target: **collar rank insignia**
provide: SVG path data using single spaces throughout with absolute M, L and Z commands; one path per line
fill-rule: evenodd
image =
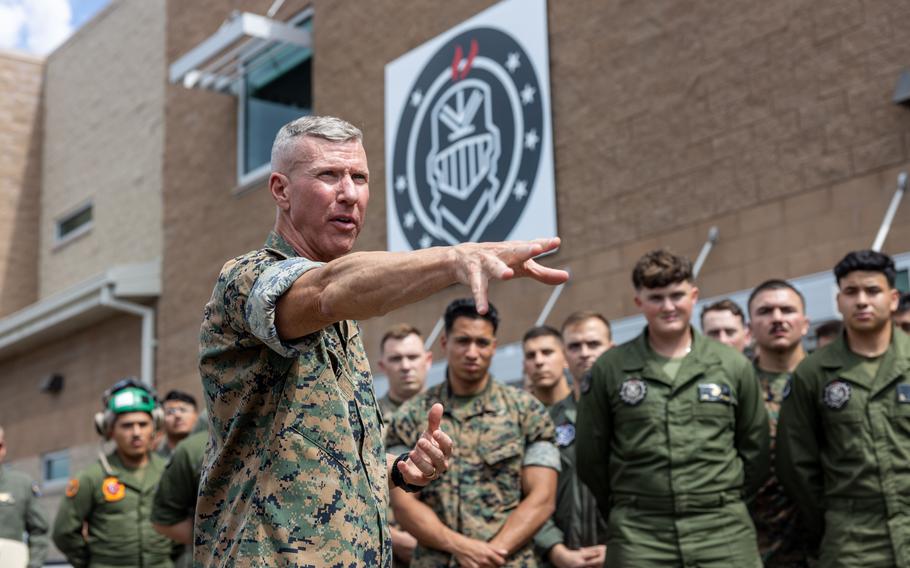
M 628 405 L 634 406 L 642 402 L 646 396 L 647 392 L 647 385 L 642 379 L 636 378 L 628 378 L 622 383 L 619 394 L 622 401 Z
M 556 443 L 559 448 L 566 447 L 572 444 L 575 438 L 576 429 L 574 425 L 570 423 L 566 423 L 556 427 Z
M 905 404 L 910 404 L 910 383 L 903 383 L 897 385 L 897 402 Z
M 709 383 L 707 384 L 700 384 L 697 386 L 699 402 L 719 402 L 729 404 L 731 401 L 731 391 L 729 385 L 721 385 L 713 383 Z
M 116 502 L 122 500 L 125 496 L 125 485 L 119 481 L 116 477 L 107 477 L 102 484 L 102 492 L 106 502 Z
M 823 401 L 830 409 L 840 409 L 844 407 L 852 396 L 852 388 L 849 383 L 841 380 L 835 380 L 828 384 L 825 388 L 823 395 Z

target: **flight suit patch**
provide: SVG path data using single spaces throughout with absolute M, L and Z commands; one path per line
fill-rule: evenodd
M 721 385 L 713 383 L 701 384 L 697 385 L 698 395 L 699 402 L 717 402 L 729 404 L 731 401 L 731 391 L 729 385 Z
M 75 497 L 79 490 L 79 479 L 73 478 L 68 481 L 65 491 L 66 497 L 71 498 Z
M 11 493 L 5 492 L 0 494 L 0 504 L 7 504 L 11 505 L 16 503 L 15 499 Z
M 102 484 L 102 491 L 106 502 L 116 502 L 122 500 L 125 495 L 125 485 L 120 482 L 116 477 L 107 477 Z
M 556 443 L 558 447 L 567 447 L 574 441 L 576 432 L 574 424 L 566 423 L 556 427 Z
M 622 383 L 619 394 L 622 401 L 627 404 L 632 406 L 637 405 L 643 401 L 647 394 L 647 384 L 642 380 L 638 378 L 628 378 Z
M 852 396 L 852 388 L 849 383 L 839 380 L 834 380 L 825 387 L 823 398 L 825 405 L 832 409 L 840 409 L 844 407 Z
M 42 493 L 41 492 L 40 486 L 36 483 L 32 483 L 31 490 L 34 497 L 41 497 Z
M 903 383 L 897 385 L 897 399 L 899 403 L 910 404 L 910 383 Z

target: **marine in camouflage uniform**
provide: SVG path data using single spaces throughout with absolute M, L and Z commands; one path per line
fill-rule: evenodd
M 554 445 L 555 431 L 544 407 L 525 392 L 490 380 L 485 390 L 476 396 L 466 399 L 453 395 L 447 382 L 436 386 L 408 401 L 392 419 L 386 438 L 391 453 L 398 453 L 413 445 L 423 430 L 427 410 L 438 401 L 446 408 L 441 427 L 452 436 L 456 449 L 456 455 L 445 477 L 419 493 L 419 499 L 431 508 L 443 523 L 456 532 L 471 538 L 488 541 L 495 536 L 522 498 L 521 469 L 530 466 L 559 467 Z M 449 553 L 424 547 L 419 542 L 411 563 L 412 568 L 458 566 Z M 528 542 L 510 557 L 506 567 L 537 567 L 532 542 Z
M 21 542 L 24 534 L 28 534 L 28 568 L 38 568 L 43 566 L 49 542 L 48 531 L 48 522 L 37 498 L 41 495 L 38 486 L 26 474 L 0 466 L 0 538 Z M 6 448 L 3 430 L 0 426 L 0 464 L 3 462 L 6 452 Z

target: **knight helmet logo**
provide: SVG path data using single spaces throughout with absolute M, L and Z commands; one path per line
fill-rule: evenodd
M 403 233 L 413 249 L 472 241 L 504 241 L 519 220 L 535 184 L 541 158 L 541 140 L 544 124 L 539 82 L 530 58 L 514 38 L 501 30 L 482 27 L 467 30 L 446 43 L 432 56 L 419 74 L 401 113 L 393 150 L 394 207 Z

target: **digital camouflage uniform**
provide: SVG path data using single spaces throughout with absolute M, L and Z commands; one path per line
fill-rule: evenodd
M 122 567 L 171 568 L 175 543 L 153 530 L 150 519 L 154 491 L 165 465 L 164 460 L 153 452 L 149 455 L 149 462 L 139 470 L 126 468 L 115 451 L 107 456 L 112 471 L 107 473 L 101 463 L 97 462 L 70 480 L 55 519 L 53 530 L 54 542 L 74 568 L 105 568 Z M 83 523 L 88 524 L 88 540 L 83 539 Z
M 377 401 L 385 422 L 388 422 L 390 417 L 400 408 L 403 403 L 392 400 L 388 393 Z
M 576 447 L 575 442 L 577 414 L 577 404 L 573 394 L 547 408 L 555 426 L 557 447 L 559 448 L 561 468 L 558 478 L 556 497 L 556 510 L 534 537 L 538 553 L 543 561 L 541 566 L 551 566 L 547 559 L 550 549 L 557 544 L 562 544 L 572 550 L 606 543 L 606 524 L 597 507 L 596 501 L 588 488 L 577 478 L 576 465 Z
M 773 464 L 775 449 L 776 432 L 780 409 L 786 386 L 791 377 L 791 373 L 775 373 L 761 370 L 756 361 L 755 371 L 764 392 L 765 406 L 769 416 L 771 441 L 770 452 L 772 466 L 771 475 L 759 491 L 752 506 L 752 514 L 758 538 L 759 549 L 764 565 L 768 568 L 800 568 L 808 566 L 808 552 L 811 547 L 811 538 L 805 528 L 796 505 L 786 494 L 775 474 Z
M 22 542 L 23 534 L 28 534 L 28 551 L 29 555 L 28 568 L 35 568 L 43 566 L 49 542 L 47 519 L 37 500 L 40 493 L 38 486 L 25 474 L 0 466 L 0 539 L 7 539 Z
M 295 256 L 293 248 L 272 231 L 264 247 L 225 263 L 206 308 L 201 331 L 200 366 L 212 435 L 201 478 L 194 534 L 196 564 L 204 566 L 390 566 L 391 543 L 385 517 L 388 500 L 387 469 L 381 434 L 382 426 L 358 323 L 345 320 L 293 341 L 280 341 L 274 322 L 276 301 L 304 273 L 323 264 Z
M 407 401 L 390 420 L 387 438 L 390 453 L 399 454 L 413 447 L 426 428 L 427 413 L 434 403 L 441 402 L 445 408 L 440 428 L 452 437 L 454 448 L 449 469 L 444 476 L 418 493 L 419 499 L 431 508 L 443 524 L 458 533 L 477 540 L 488 541 L 495 536 L 522 499 L 521 471 L 524 466 L 543 466 L 559 470 L 559 455 L 554 443 L 554 427 L 544 407 L 528 393 L 497 383 L 490 377 L 487 387 L 474 397 L 452 396 L 447 381 Z M 411 561 L 411 568 L 457 567 L 455 559 L 447 553 L 418 545 Z M 537 563 L 533 549 L 534 544 L 530 541 L 509 558 L 506 567 L 536 567 Z
M 673 380 L 664 372 L 664 361 L 649 347 L 646 329 L 639 337 L 603 354 L 582 382 L 576 438 L 578 475 L 591 489 L 608 523 L 607 565 L 621 567 L 677 566 L 760 567 L 754 527 L 742 498 L 754 495 L 766 478 L 768 470 L 768 420 L 760 387 L 749 362 L 739 353 L 692 330 L 691 352 L 684 358 Z
M 823 534 L 819 563 L 822 568 L 847 567 L 910 566 L 910 336 L 893 329 L 892 343 L 880 360 L 877 373 L 869 377 L 865 368 L 868 361 L 850 351 L 844 335 L 805 359 L 796 370 L 781 410 L 778 434 L 777 473 L 786 490 L 799 505 L 809 529 L 816 534 Z
M 208 431 L 203 431 L 190 435 L 176 446 L 162 474 L 155 494 L 150 518 L 152 523 L 171 526 L 194 517 L 195 507 L 202 465 L 208 440 Z M 192 547 L 183 547 L 186 548 L 175 563 L 175 568 L 189 568 L 192 564 Z

